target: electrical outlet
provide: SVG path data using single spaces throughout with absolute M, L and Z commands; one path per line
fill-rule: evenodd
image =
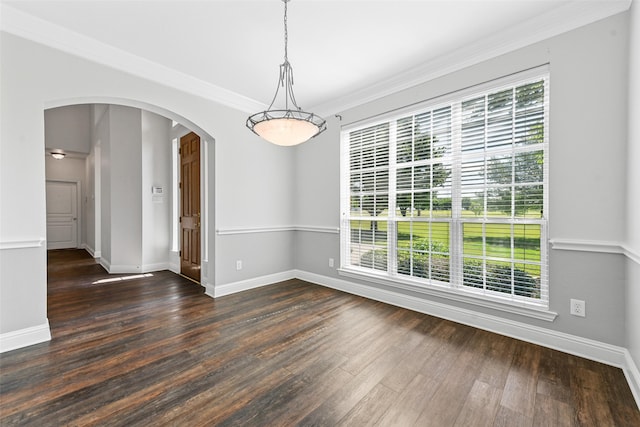
M 571 299 L 570 302 L 570 314 L 577 316 L 584 317 L 586 316 L 585 301 L 581 300 Z
M 237 260 L 236 263 L 236 270 L 242 270 L 242 262 L 241 260 Z
M 329 267 L 333 268 L 334 266 L 334 260 L 333 258 L 329 258 L 329 259 L 328 263 Z

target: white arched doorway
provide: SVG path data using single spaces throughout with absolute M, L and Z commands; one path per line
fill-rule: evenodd
M 214 138 L 191 121 L 176 113 L 148 103 L 128 99 L 97 97 L 79 99 L 61 100 L 47 103 L 45 111 L 80 105 L 91 105 L 91 139 L 86 157 L 86 190 L 81 199 L 84 204 L 82 211 L 86 217 L 80 219 L 86 226 L 81 247 L 86 248 L 110 273 L 139 273 L 168 269 L 180 274 L 179 194 L 178 155 L 177 143 L 182 135 L 192 132 L 199 136 L 202 159 L 200 163 L 200 210 L 201 214 L 200 247 L 203 277 L 201 283 L 207 283 L 209 254 L 213 253 L 214 241 L 209 234 L 213 212 L 213 174 L 209 172 L 214 163 Z M 128 117 L 139 117 L 132 140 L 124 132 L 132 125 Z M 157 132 L 164 121 L 169 125 L 163 131 Z M 157 144 L 158 138 L 165 144 L 160 150 Z M 104 130 L 105 114 L 108 128 Z M 45 141 L 47 151 L 53 150 Z M 121 245 L 116 248 L 114 238 Z M 140 142 L 134 149 L 137 137 Z

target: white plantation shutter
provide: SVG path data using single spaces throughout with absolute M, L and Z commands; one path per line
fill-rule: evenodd
M 548 307 L 547 223 L 548 201 L 548 75 L 546 67 L 515 75 L 438 99 L 360 126 L 342 129 L 342 207 L 341 245 L 343 270 L 389 279 L 391 283 L 403 283 L 405 287 L 432 287 L 507 303 L 544 309 Z
M 353 236 L 351 250 L 358 257 L 356 261 L 364 267 L 382 270 L 387 270 L 387 259 L 386 255 L 387 239 L 379 225 L 380 215 L 389 210 L 389 127 L 387 123 L 352 132 L 348 140 L 349 154 L 349 176 L 350 218 L 349 227 Z M 370 258 L 362 257 L 367 253 L 373 254 Z
M 460 190 L 462 211 L 460 217 L 461 228 L 462 286 L 493 292 L 513 296 L 537 300 L 544 304 L 548 301 L 546 250 L 545 190 L 547 173 L 545 126 L 548 90 L 545 78 L 540 77 L 463 100 L 461 106 L 460 168 L 461 172 Z

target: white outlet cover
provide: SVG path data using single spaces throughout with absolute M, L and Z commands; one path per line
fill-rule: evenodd
M 570 301 L 570 314 L 577 316 L 584 317 L 586 316 L 586 312 L 585 301 L 582 300 L 572 299 Z

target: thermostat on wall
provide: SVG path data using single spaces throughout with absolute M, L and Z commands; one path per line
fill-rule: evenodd
M 163 187 L 157 186 L 152 186 L 152 202 L 157 203 L 163 203 L 164 201 L 164 192 Z

